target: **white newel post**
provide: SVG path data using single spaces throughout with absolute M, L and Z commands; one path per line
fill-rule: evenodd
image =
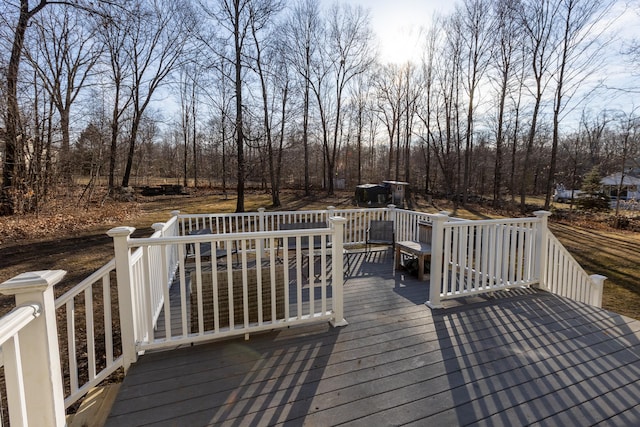
M 327 219 L 329 219 L 333 217 L 334 215 L 335 207 L 333 206 L 328 206 L 327 209 Z
M 447 215 L 438 214 L 431 217 L 432 221 L 432 251 L 430 269 L 429 292 L 429 299 L 425 304 L 432 309 L 443 308 L 440 299 L 440 295 L 443 279 L 442 275 L 446 270 L 443 265 L 444 235 L 444 223 L 449 219 Z
M 332 292 L 334 317 L 331 321 L 332 326 L 336 327 L 345 326 L 349 323 L 344 319 L 344 301 L 343 297 L 344 275 L 343 268 L 344 258 L 343 248 L 344 228 L 347 221 L 346 218 L 337 216 L 328 218 L 333 225 L 333 236 L 331 249 L 332 251 Z
M 601 275 L 595 274 L 590 276 L 589 277 L 593 284 L 591 291 L 591 297 L 589 303 L 594 306 L 600 308 L 602 307 L 602 301 L 604 282 L 608 277 Z
M 258 231 L 260 232 L 264 232 L 266 228 L 265 227 L 265 208 L 261 207 L 262 208 L 258 208 Z M 259 246 L 258 250 L 261 255 L 262 255 L 266 252 L 264 252 L 265 248 L 265 240 L 267 239 L 259 239 L 258 242 Z
M 64 277 L 67 271 L 59 270 L 24 273 L 0 284 L 0 293 L 7 295 L 14 295 L 16 305 L 37 304 L 41 309 L 41 314 L 22 329 L 19 342 L 21 362 L 24 374 L 23 381 L 26 409 L 26 414 L 20 414 L 16 407 L 15 414 L 10 411 L 11 425 L 27 424 L 31 426 L 64 426 L 66 422 L 63 388 L 53 287 Z M 26 415 L 26 422 L 22 422 L 21 415 Z M 11 381 L 7 381 L 7 387 L 12 386 Z M 21 421 L 14 423 L 14 416 Z M 15 390 L 8 390 L 9 394 Z
M 387 207 L 387 220 L 392 222 L 394 231 L 395 241 L 405 240 L 404 235 L 401 235 L 399 225 L 396 220 L 397 219 L 396 212 L 396 206 L 393 204 L 389 204 Z
M 154 232 L 162 231 L 165 225 L 165 223 L 153 223 L 151 227 L 154 229 Z M 160 235 L 160 237 L 164 237 L 164 233 L 163 231 Z
M 259 228 L 258 231 L 262 231 L 260 232 L 266 231 L 265 224 L 265 208 L 263 207 L 259 208 L 258 207 L 259 225 L 258 223 Z
M 393 221 L 395 227 L 396 215 L 396 207 L 394 204 L 390 204 L 387 206 L 388 212 L 388 220 Z
M 178 248 L 176 244 L 167 246 L 167 252 L 168 256 L 167 260 L 168 264 L 172 270 L 172 275 L 177 268 L 178 254 Z M 181 236 L 181 225 L 179 216 L 181 211 L 175 210 L 171 212 L 171 216 L 175 218 L 174 228 L 171 235 L 174 236 Z
M 118 301 L 120 321 L 122 347 L 123 351 L 123 362 L 125 373 L 131 365 L 137 361 L 136 341 L 134 320 L 135 294 L 132 285 L 131 252 L 128 246 L 129 237 L 136 228 L 130 227 L 115 227 L 106 233 L 113 238 L 114 244 L 117 286 L 118 290 Z
M 548 239 L 548 217 L 552 214 L 550 212 L 542 210 L 533 212 L 536 217 L 540 220 L 540 226 L 536 242 L 538 250 L 537 255 L 538 258 L 535 263 L 535 277 L 539 279 L 538 287 L 542 289 L 547 289 L 546 277 L 547 273 L 547 258 L 548 247 L 547 243 Z
M 180 235 L 181 231 L 181 226 L 179 218 L 176 218 L 176 225 L 177 229 L 176 231 L 176 235 Z M 170 214 L 173 217 L 179 217 L 180 211 L 181 210 L 173 210 L 175 211 L 171 211 Z

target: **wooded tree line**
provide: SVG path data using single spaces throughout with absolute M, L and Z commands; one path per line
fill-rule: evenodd
M 395 64 L 379 59 L 367 9 L 340 2 L 330 4 L 313 0 L 189 0 L 37 1 L 3 2 L 0 66 L 5 77 L 2 89 L 3 128 L 1 213 L 8 214 L 34 210 L 42 200 L 66 192 L 83 176 L 87 194 L 103 178 L 112 193 L 119 187 L 147 184 L 147 177 L 165 177 L 190 186 L 214 185 L 238 191 L 237 211 L 243 211 L 246 183 L 271 191 L 273 206 L 278 206 L 282 186 L 333 193 L 336 183 L 351 190 L 356 184 L 391 179 L 410 182 L 414 190 L 441 194 L 462 203 L 479 196 L 492 198 L 497 205 L 504 200 L 519 200 L 523 210 L 526 194 L 545 194 L 548 207 L 555 183 L 576 188 L 586 173 L 599 165 L 603 174 L 622 170 L 638 153 L 638 117 L 633 105 L 626 110 L 590 109 L 587 94 L 596 87 L 595 76 L 606 64 L 605 50 L 618 49 L 610 35 L 616 1 L 582 0 L 460 0 L 451 15 L 437 17 L 423 33 L 422 61 Z M 628 48 L 628 59 L 634 60 L 633 46 Z

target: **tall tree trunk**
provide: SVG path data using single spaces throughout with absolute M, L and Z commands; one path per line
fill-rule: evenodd
M 356 137 L 357 151 L 357 185 L 362 184 L 362 144 L 363 122 L 362 118 L 363 112 L 361 107 L 358 111 L 357 133 Z
M 288 96 L 288 82 L 285 86 L 283 93 L 283 98 L 281 116 L 281 124 L 276 164 L 276 168 L 275 181 L 274 183 L 275 187 L 273 192 L 274 194 L 272 200 L 274 206 L 281 206 L 280 193 L 280 185 L 282 165 L 282 159 L 284 140 L 285 127 L 286 109 L 286 103 Z
M 526 193 L 527 175 L 527 171 L 529 168 L 529 162 L 533 149 L 535 138 L 537 122 L 541 101 L 541 96 L 539 90 L 534 106 L 531 125 L 528 136 L 522 171 L 523 175 L 521 179 L 520 190 L 520 209 L 523 214 L 526 210 Z M 540 87 L 540 83 L 538 83 L 538 87 Z
M 221 160 L 222 168 L 222 191 L 226 198 L 227 191 L 226 174 L 226 163 L 227 165 L 225 148 L 226 142 L 226 126 L 225 121 L 226 115 L 222 107 L 221 127 L 222 151 L 222 162 Z
M 127 155 L 127 159 L 125 169 L 122 180 L 121 185 L 123 188 L 129 186 L 130 177 L 133 164 L 134 157 L 140 118 L 135 112 L 132 121 L 131 133 L 129 143 L 129 149 Z
M 188 153 L 189 149 L 188 138 L 188 131 L 186 128 L 188 125 L 188 120 L 185 120 L 183 127 L 183 160 L 182 164 L 183 166 L 183 186 L 188 188 Z
M 20 110 L 17 95 L 17 90 L 20 61 L 24 43 L 24 38 L 30 18 L 44 6 L 43 2 L 29 12 L 29 0 L 20 0 L 20 12 L 14 35 L 10 59 L 7 68 L 6 94 L 5 145 L 3 160 L 3 174 L 2 191 L 0 195 L 0 215 L 11 215 L 15 213 L 15 199 L 18 195 L 15 187 L 19 161 L 18 154 L 20 150 L 19 145 L 23 143 L 21 139 L 21 129 Z
M 67 191 L 72 184 L 71 158 L 70 151 L 70 122 L 68 109 L 64 109 L 60 111 L 60 125 L 62 138 L 60 156 L 61 166 L 60 170 L 61 174 L 62 184 L 66 187 Z
M 555 178 L 559 137 L 559 129 L 560 113 L 562 109 L 563 94 L 563 87 L 565 76 L 565 70 L 567 62 L 567 57 L 569 50 L 571 23 L 573 7 L 568 7 L 565 23 L 563 43 L 563 47 L 561 57 L 559 73 L 557 79 L 557 85 L 554 102 L 553 123 L 553 131 L 551 157 L 550 161 L 549 170 L 546 186 L 545 202 L 544 209 L 548 210 L 550 206 L 553 185 Z
M 242 102 L 243 102 L 242 91 L 242 72 L 241 53 L 242 49 L 240 37 L 240 10 L 237 3 L 235 9 L 234 30 L 235 66 L 235 87 L 236 109 L 236 125 L 237 147 L 237 194 L 236 213 L 244 213 L 245 183 L 245 169 L 244 146 L 243 119 Z
M 192 137 L 193 159 L 193 168 L 194 188 L 197 189 L 198 185 L 198 157 L 197 142 L 196 138 L 197 136 L 196 113 L 196 102 L 195 91 L 196 85 L 195 80 L 193 82 L 191 98 L 192 104 Z
M 309 146 L 308 137 L 309 115 L 310 93 L 310 85 L 307 78 L 305 78 L 304 102 L 303 109 L 303 137 L 304 159 L 304 192 L 307 197 L 311 195 L 310 175 L 309 168 Z M 307 62 L 311 62 L 308 58 Z
M 503 70 L 498 113 L 498 118 L 496 142 L 496 147 L 494 169 L 493 202 L 493 206 L 497 208 L 500 204 L 501 196 L 502 167 L 503 157 L 504 134 L 503 130 L 504 124 L 504 116 L 505 104 L 508 87 L 508 70 Z

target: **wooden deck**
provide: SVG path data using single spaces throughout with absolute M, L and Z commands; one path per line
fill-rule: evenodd
M 344 424 L 370 426 L 396 425 L 441 426 L 471 425 L 504 426 L 537 425 L 601 425 L 624 426 L 640 425 L 640 322 L 543 292 L 517 290 L 455 303 L 446 309 L 433 312 L 423 304 L 428 296 L 428 284 L 392 271 L 391 251 L 355 254 L 351 274 L 345 285 L 345 315 L 350 325 L 334 329 L 325 323 L 252 336 L 249 341 L 238 339 L 143 355 L 129 370 L 106 425 L 112 426 L 299 425 L 324 426 Z

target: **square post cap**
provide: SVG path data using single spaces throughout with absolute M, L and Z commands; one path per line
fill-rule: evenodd
M 18 275 L 11 279 L 0 284 L 0 293 L 6 295 L 13 295 L 38 291 L 43 291 L 56 284 L 65 276 L 67 272 L 63 270 L 45 270 L 41 271 L 27 272 Z

